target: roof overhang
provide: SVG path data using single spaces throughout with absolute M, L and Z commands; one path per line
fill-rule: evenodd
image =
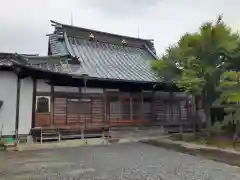
M 116 79 L 112 79 L 89 77 L 85 74 L 76 74 L 60 72 L 55 72 L 48 70 L 44 69 L 40 69 L 32 67 L 26 64 L 27 62 L 26 57 L 13 54 L 7 54 L 6 58 L 7 58 L 10 63 L 0 65 L 0 70 L 14 71 L 20 78 L 31 77 L 38 79 L 46 79 L 49 83 L 64 86 L 76 86 L 80 87 L 85 86 L 85 82 L 87 82 L 87 86 L 94 87 L 118 87 L 124 89 L 139 89 L 152 90 L 181 91 L 173 83 L 169 83 L 158 81 L 142 81 L 128 80 Z M 42 57 L 37 57 L 40 58 Z M 48 58 L 50 57 L 45 57 Z

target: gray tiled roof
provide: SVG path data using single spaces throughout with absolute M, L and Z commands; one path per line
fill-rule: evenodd
M 26 67 L 37 70 L 59 73 L 63 74 L 74 75 L 77 73 L 79 74 L 80 70 L 81 72 L 81 67 L 80 63 L 68 63 L 74 60 L 67 57 L 61 56 L 30 56 L 15 54 L 5 54 L 2 57 L 0 52 L 0 68 L 3 67 L 12 67 L 16 65 L 24 67 Z
M 36 57 L 29 57 L 25 58 L 27 63 L 26 65 L 32 68 L 47 71 L 56 72 L 66 74 L 72 74 L 70 75 L 77 73 L 81 70 L 81 66 L 80 63 L 76 64 L 77 63 L 69 63 L 74 59 L 63 56 L 40 56 Z
M 12 66 L 13 64 L 14 63 L 10 60 L 5 58 L 1 59 L 3 58 L 0 58 L 0 66 Z
M 153 58 L 145 49 L 141 48 L 127 47 L 123 47 L 119 45 L 110 44 L 106 43 L 102 43 L 94 41 L 84 40 L 85 39 L 68 38 L 69 42 L 74 54 L 80 59 L 82 65 L 83 71 L 90 76 L 99 78 L 108 79 L 124 80 L 143 81 L 156 81 L 156 78 L 151 70 L 151 61 Z
M 56 34 L 53 34 L 49 35 L 49 41 L 51 49 L 52 54 L 55 55 L 64 55 L 68 54 L 67 48 L 65 43 L 62 43 L 59 39 L 58 35 Z
M 10 53 L 0 53 L 0 67 L 10 67 L 14 65 L 15 64 L 22 65 L 20 64 L 24 65 L 26 63 L 25 60 L 18 58 L 18 54 L 14 53 L 16 54 Z
M 50 47 L 52 55 L 64 55 L 67 53 L 74 57 L 78 57 L 81 63 L 81 69 L 76 73 L 84 73 L 91 77 L 96 78 L 104 79 L 121 80 L 132 81 L 151 82 L 155 82 L 159 81 L 159 80 L 152 70 L 151 67 L 151 61 L 157 57 L 149 48 L 144 46 L 140 47 L 117 44 L 110 43 L 106 42 L 100 42 L 96 40 L 89 41 L 89 39 L 70 36 L 66 35 L 68 33 L 61 29 L 61 37 L 60 39 L 57 31 L 49 37 Z

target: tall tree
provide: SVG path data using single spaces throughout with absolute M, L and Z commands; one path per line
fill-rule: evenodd
M 164 55 L 162 55 L 158 61 L 154 61 L 152 65 L 153 70 L 163 79 L 177 84 L 178 87 L 189 94 L 201 96 L 202 103 L 204 110 L 208 126 L 209 127 L 211 126 L 210 111 L 211 106 L 218 96 L 217 89 L 221 74 L 227 70 L 236 67 L 236 65 L 240 56 L 240 39 L 237 33 L 235 33 L 222 21 L 222 17 L 220 15 L 215 22 L 206 22 L 200 27 L 198 32 L 192 33 L 187 33 L 181 37 L 177 43 L 169 47 Z

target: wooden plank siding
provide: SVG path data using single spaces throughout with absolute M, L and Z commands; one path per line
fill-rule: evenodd
M 156 113 L 156 122 L 158 122 L 160 124 L 179 124 L 187 122 L 191 122 L 191 118 L 195 113 L 195 106 L 187 104 L 187 100 L 172 101 L 174 102 L 163 100 L 160 98 L 155 98 L 154 101 L 154 106 Z
M 90 129 L 93 128 L 102 128 L 100 127 L 105 126 L 104 115 L 105 111 L 104 113 L 104 108 L 105 104 L 104 103 L 104 99 L 102 98 L 92 98 L 92 102 L 91 106 L 92 110 L 92 118 L 90 122 L 91 123 L 87 123 L 87 128 L 86 126 L 87 130 L 89 127 Z
M 153 115 L 153 111 L 152 102 L 153 100 L 151 96 L 149 96 L 143 97 L 142 93 L 109 93 L 107 96 L 107 115 L 111 126 L 116 126 L 137 125 L 143 125 L 152 122 L 154 117 Z
M 50 114 L 51 113 L 36 113 L 35 120 L 36 118 L 35 125 L 33 128 L 38 127 L 49 127 L 51 125 Z
M 54 97 L 53 100 L 53 124 L 56 125 L 61 125 L 66 124 L 67 112 L 67 99 L 63 97 Z
M 187 104 L 185 100 L 177 101 L 175 100 L 171 101 L 154 96 L 154 92 L 140 93 L 107 92 L 105 90 L 103 94 L 91 93 L 87 93 L 55 92 L 43 95 L 51 97 L 51 109 L 50 113 L 36 113 L 36 126 L 66 128 L 92 129 L 113 126 L 143 125 L 152 124 L 164 124 L 168 123 L 172 124 L 176 124 L 189 121 L 189 117 L 194 113 L 194 107 Z

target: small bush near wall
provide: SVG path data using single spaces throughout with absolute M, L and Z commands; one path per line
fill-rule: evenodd
M 0 141 L 0 152 L 2 150 L 6 150 L 6 146 L 3 140 L 1 138 Z
M 178 141 L 193 142 L 201 144 L 207 144 L 207 136 L 201 133 L 202 134 L 198 133 L 200 134 L 187 133 L 183 133 L 185 134 L 172 134 L 170 138 L 170 139 Z
M 240 141 L 238 142 L 234 145 L 233 140 L 231 136 L 227 136 L 223 134 L 211 134 L 210 136 L 206 133 L 200 133 L 196 134 L 190 133 L 185 133 L 181 134 L 172 134 L 170 137 L 171 140 L 176 141 L 181 141 L 193 143 L 206 145 L 215 146 L 221 148 L 234 148 L 238 150 L 240 150 Z M 218 127 L 217 129 L 219 130 Z

